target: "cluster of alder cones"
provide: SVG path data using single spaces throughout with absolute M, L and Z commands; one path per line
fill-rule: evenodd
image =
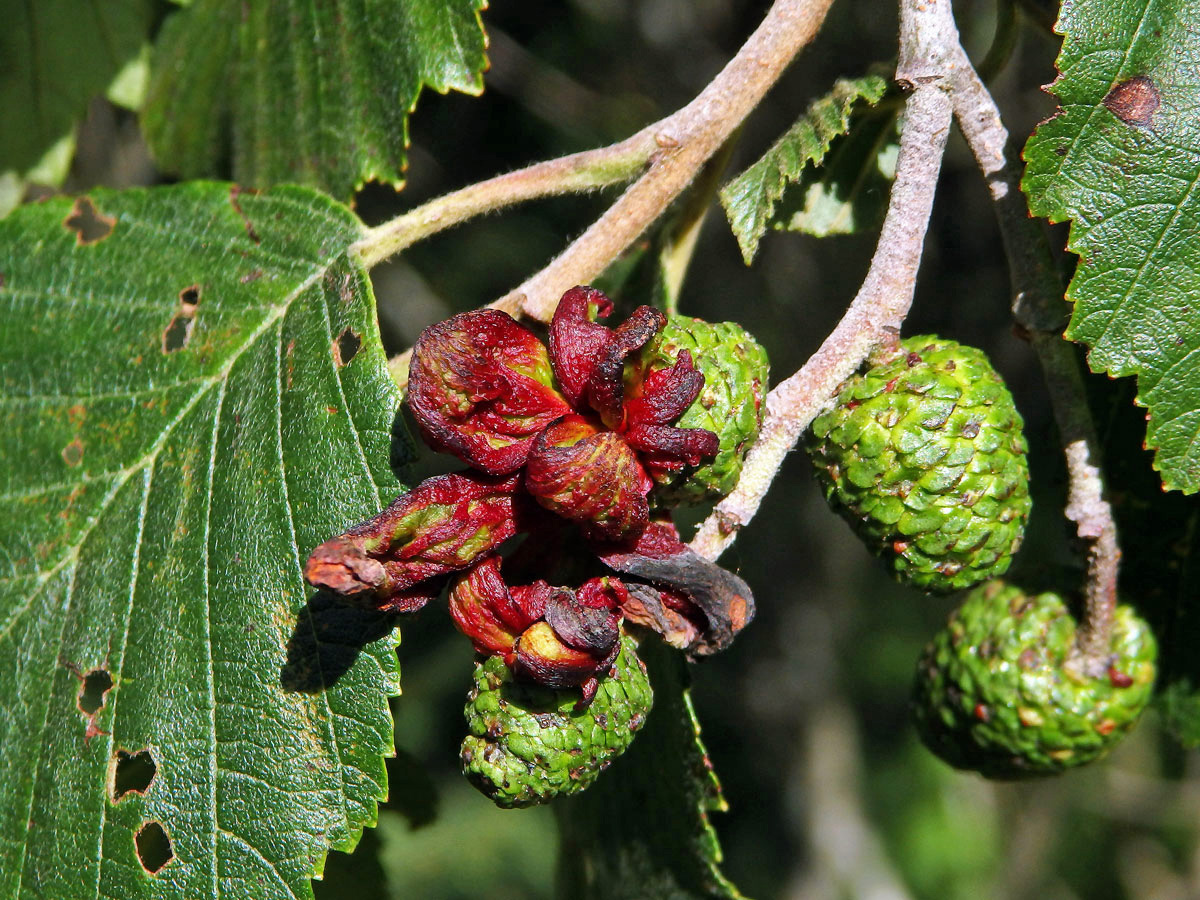
M 827 499 L 889 565 L 897 579 L 929 592 L 944 593 L 971 588 L 944 628 L 925 649 L 917 666 L 912 703 L 913 719 L 926 746 L 950 764 L 1002 779 L 1054 774 L 1101 757 L 1131 729 L 1150 699 L 1155 675 L 1156 645 L 1149 626 L 1123 604 L 1114 610 L 1107 656 L 1102 660 L 1081 657 L 1077 622 L 1063 598 L 1051 592 L 1032 594 L 1000 580 L 1021 544 L 1030 508 L 1023 422 L 1003 381 L 980 350 L 931 336 L 918 336 L 881 351 L 867 370 L 843 384 L 830 408 L 814 420 L 807 447 Z
M 543 340 L 501 311 L 463 312 L 424 331 L 413 351 L 407 402 L 425 442 L 466 462 L 468 470 L 427 480 L 401 496 L 379 515 L 316 547 L 305 570 L 310 583 L 385 611 L 415 612 L 448 585 L 451 617 L 479 652 L 461 754 L 465 775 L 500 806 L 525 806 L 584 789 L 627 748 L 651 711 L 654 693 L 636 647 L 653 632 L 694 658 L 724 649 L 754 615 L 753 597 L 743 580 L 690 551 L 680 540 L 670 513 L 679 504 L 712 502 L 731 492 L 760 427 L 768 375 L 767 354 L 741 327 L 638 308 L 616 328 L 602 324 L 613 304 L 598 290 L 580 286 L 565 293 Z M 1028 595 L 998 580 L 1020 546 L 1030 506 L 1022 422 L 1007 390 L 980 350 L 921 336 L 895 344 L 844 385 L 812 428 L 807 448 L 829 501 L 902 580 L 930 593 L 974 588 L 925 652 L 917 669 L 913 717 L 926 744 L 949 763 L 998 778 L 1052 773 L 1100 757 L 1132 726 L 1151 695 L 1155 647 L 1150 631 L 1127 607 L 1118 608 L 1105 672 L 1072 665 L 1076 622 L 1057 594 Z

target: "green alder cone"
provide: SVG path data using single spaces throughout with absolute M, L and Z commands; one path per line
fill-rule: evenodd
M 831 409 L 818 416 L 811 426 L 807 448 L 828 501 L 849 522 L 863 541 L 888 562 L 896 578 L 926 591 L 947 592 L 969 587 L 1004 573 L 1020 545 L 1031 506 L 1023 422 L 1004 383 L 980 350 L 929 335 L 902 340 L 893 356 L 843 383 Z
M 636 654 L 636 641 L 624 635 L 613 673 L 601 680 L 595 698 L 585 710 L 574 709 L 581 696 L 578 689 L 557 690 L 516 680 L 501 656 L 492 656 L 475 666 L 475 684 L 465 709 L 469 732 L 461 747 L 462 770 L 469 780 L 501 808 L 529 807 L 584 790 L 628 747 L 645 722 L 652 705 L 653 694 L 645 667 Z
M 955 768 L 975 770 L 990 778 L 1011 779 L 1056 774 L 1102 757 L 1132 728 L 1151 696 L 1155 673 L 1156 644 L 1149 626 L 1126 605 L 1115 609 L 1107 672 L 1092 678 L 1067 662 L 1076 638 L 1076 622 L 1061 598 L 1052 592 L 1029 597 L 1016 587 L 997 580 L 972 591 L 925 650 L 918 664 L 911 706 L 916 727 L 928 748 Z
M 673 367 L 680 351 L 688 350 L 698 370 L 704 375 L 705 383 L 698 397 L 676 423 L 676 427 L 706 429 L 718 435 L 720 449 L 712 460 L 698 467 L 687 468 L 656 487 L 651 499 L 663 506 L 694 504 L 723 498 L 736 486 L 746 453 L 758 437 L 768 383 L 769 363 L 765 349 L 739 325 L 730 322 L 712 323 L 688 316 L 671 315 L 667 324 L 639 354 L 637 368 L 642 373 Z

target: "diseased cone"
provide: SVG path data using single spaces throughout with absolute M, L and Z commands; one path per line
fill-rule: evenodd
M 465 709 L 469 732 L 461 747 L 462 770 L 470 781 L 501 808 L 529 807 L 584 790 L 628 747 L 644 723 L 652 705 L 653 695 L 645 667 L 636 654 L 636 641 L 625 635 L 611 675 L 601 679 L 594 699 L 586 708 L 578 709 L 579 690 L 556 690 L 518 680 L 497 655 L 476 664 L 475 684 Z
M 1089 677 L 1068 661 L 1075 646 L 1076 622 L 1059 596 L 1051 592 L 1029 597 L 1018 588 L 996 580 L 971 592 L 921 656 L 914 685 L 912 712 L 919 734 L 931 751 L 956 768 L 970 769 L 997 780 L 1056 774 L 1102 757 L 1132 728 L 1150 698 L 1155 676 L 1156 644 L 1148 625 L 1126 605 L 1115 608 L 1107 672 L 1101 677 Z
M 928 591 L 948 592 L 972 586 L 1004 573 L 1021 543 L 1030 508 L 1023 422 L 1006 387 L 981 350 L 934 337 L 922 336 L 902 341 L 892 358 L 844 382 L 832 408 L 815 418 L 806 445 L 828 502 L 850 523 L 863 541 L 888 562 L 896 578 Z
M 679 428 L 710 430 L 719 437 L 719 450 L 713 460 L 663 478 L 651 497 L 664 506 L 699 503 L 724 497 L 736 486 L 746 453 L 759 434 L 768 384 L 769 366 L 766 350 L 740 326 L 732 322 L 712 323 L 688 316 L 674 315 L 626 370 L 627 383 L 635 380 L 637 374 L 663 370 L 673 366 L 681 351 L 687 351 L 705 380 L 699 396 L 676 423 Z

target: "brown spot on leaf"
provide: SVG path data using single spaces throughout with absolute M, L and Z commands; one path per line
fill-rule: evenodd
M 64 461 L 68 466 L 73 467 L 80 465 L 82 461 L 84 452 L 84 444 L 80 438 L 76 437 L 62 450 L 61 454 Z
M 97 209 L 89 197 L 83 196 L 77 198 L 71 212 L 63 222 L 65 228 L 77 234 L 77 245 L 85 245 L 97 243 L 110 235 L 116 223 L 116 217 L 106 216 Z
M 155 874 L 163 868 L 174 856 L 170 840 L 162 825 L 155 821 L 149 821 L 137 833 L 135 837 L 135 846 L 140 863 L 149 874 Z
M 1158 109 L 1161 103 L 1159 91 L 1153 81 L 1147 75 L 1137 75 L 1114 86 L 1105 97 L 1102 102 L 1104 106 L 1125 124 L 1138 127 L 1147 127 L 1151 125 L 1153 115 Z
M 326 408 L 327 414 L 334 415 L 338 413 L 338 408 L 335 406 L 327 406 Z
M 261 268 L 256 268 L 240 277 L 239 281 L 244 284 L 252 283 L 262 277 L 264 273 Z
M 359 351 L 362 341 L 360 335 L 356 333 L 347 326 L 334 341 L 332 345 L 332 352 L 335 363 L 340 368 L 349 363 Z
M 113 803 L 119 802 L 130 793 L 143 794 L 149 789 L 157 773 L 157 765 L 149 747 L 132 753 L 119 748 L 110 761 L 108 778 L 109 792 Z
M 248 236 L 256 244 L 260 244 L 261 240 L 254 227 L 251 221 L 242 208 L 238 197 L 242 194 L 253 195 L 258 194 L 257 190 L 244 188 L 237 185 L 232 185 L 229 194 L 230 203 L 236 213 L 243 221 L 244 226 Z

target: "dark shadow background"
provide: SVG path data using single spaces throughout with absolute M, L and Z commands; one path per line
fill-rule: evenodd
M 725 871 L 748 896 L 763 898 L 1088 898 L 1194 898 L 1200 896 L 1196 825 L 1200 791 L 1196 759 L 1164 736 L 1156 713 L 1107 762 L 1053 781 L 997 786 L 949 770 L 920 748 L 907 721 L 906 702 L 915 659 L 954 603 L 895 586 L 822 501 L 800 453 L 790 457 L 756 520 L 722 560 L 755 588 L 759 617 L 726 654 L 694 667 L 696 705 L 732 811 L 715 819 L 726 850 Z M 616 141 L 689 101 L 727 61 L 768 8 L 764 0 L 494 0 L 484 15 L 492 63 L 483 97 L 424 95 L 412 120 L 409 183 L 402 192 L 372 185 L 358 199 L 359 214 L 374 224 L 443 192 L 539 160 Z M 398 756 L 389 768 L 393 797 L 355 855 L 331 854 L 319 898 L 543 898 L 551 895 L 557 836 L 548 810 L 501 812 L 463 781 L 456 766 L 472 653 L 439 604 L 402 623 L 403 696 L 394 703 Z M 1006 378 L 1027 421 L 1036 507 L 1025 546 L 1010 575 L 1033 589 L 1078 582 L 1078 566 L 1061 513 L 1064 475 L 1035 357 L 1012 331 L 1006 267 L 983 183 L 957 134 L 946 157 L 908 334 L 936 333 L 985 348 Z M 823 238 L 771 233 L 752 268 L 745 267 L 720 210 L 714 206 L 685 286 L 680 311 L 713 319 L 736 318 L 768 347 L 775 382 L 797 369 L 836 323 L 867 270 L 875 235 Z M 434 320 L 493 300 L 539 268 L 598 216 L 616 194 L 546 200 L 459 227 L 419 245 L 373 272 L 386 348 L 398 353 Z M 897 24 L 892 3 L 840 0 L 821 34 L 748 122 L 729 175 L 751 163 L 837 76 L 858 74 L 894 56 Z M 1011 131 L 1022 140 L 1055 106 L 1039 86 L 1053 80 L 1057 38 L 1027 21 L 1008 65 L 992 84 Z M 155 176 L 130 118 L 99 102 L 92 109 L 70 187 L 147 182 Z M 983 0 L 964 0 L 956 5 L 967 49 L 979 61 L 990 43 L 995 6 Z M 296 643 L 294 676 L 303 675 L 306 647 Z M 425 458 L 413 476 L 449 466 Z

